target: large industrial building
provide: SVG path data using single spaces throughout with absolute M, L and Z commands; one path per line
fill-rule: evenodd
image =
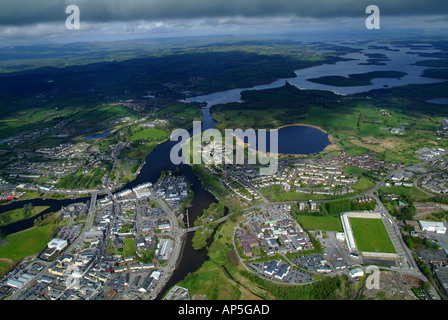
M 434 232 L 440 234 L 446 234 L 446 229 L 447 229 L 443 222 L 438 222 L 426 221 L 420 220 L 419 223 L 420 227 L 422 231 L 430 232 Z

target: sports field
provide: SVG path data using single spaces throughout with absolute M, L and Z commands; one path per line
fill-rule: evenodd
M 349 219 L 353 232 L 356 243 L 359 251 L 371 252 L 392 253 L 397 253 L 391 241 L 387 231 L 381 219 L 357 218 L 350 217 Z

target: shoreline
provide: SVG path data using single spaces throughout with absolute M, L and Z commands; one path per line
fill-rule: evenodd
M 317 125 L 301 123 L 296 123 L 298 124 L 293 124 L 281 126 L 276 129 L 279 129 L 284 128 L 292 126 L 304 126 L 314 128 L 319 130 L 328 135 L 328 139 L 333 143 L 334 139 L 328 132 L 321 127 Z

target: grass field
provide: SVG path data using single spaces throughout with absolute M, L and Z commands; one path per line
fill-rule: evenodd
M 373 252 L 392 253 L 396 253 L 395 249 L 390 239 L 386 229 L 381 219 L 350 218 L 350 222 L 354 235 L 355 240 L 359 251 Z
M 154 128 L 147 128 L 149 129 L 144 129 L 136 132 L 131 136 L 131 140 L 133 141 L 144 140 L 156 139 L 167 138 L 169 134 L 164 131 Z
M 427 199 L 431 197 L 431 196 L 421 191 L 415 187 L 395 186 L 391 186 L 389 187 L 381 187 L 378 189 L 379 193 L 389 194 L 402 195 L 410 196 L 414 201 L 419 201 Z
M 106 253 L 111 254 L 120 254 L 126 256 L 134 256 L 135 254 L 135 238 L 126 238 L 122 240 L 124 244 L 122 250 L 115 250 L 113 247 L 111 242 L 108 243 Z
M 339 232 L 343 232 L 343 229 L 341 221 L 339 217 L 329 216 L 315 216 L 301 215 L 297 215 L 297 220 L 300 225 L 305 229 L 316 230 L 335 231 Z
M 6 238 L 9 242 L 8 244 L 0 248 L 0 258 L 11 259 L 15 263 L 26 257 L 37 253 L 44 249 L 49 241 L 51 240 L 50 236 L 51 232 L 52 224 L 48 224 L 40 227 L 35 227 L 16 233 L 7 236 Z

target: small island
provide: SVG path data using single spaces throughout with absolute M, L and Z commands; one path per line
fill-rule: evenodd
M 408 74 L 404 72 L 394 71 L 374 71 L 366 73 L 358 74 L 351 74 L 347 77 L 341 76 L 325 76 L 317 78 L 313 78 L 307 79 L 308 81 L 321 84 L 335 86 L 339 87 L 360 86 L 365 86 L 372 85 L 372 79 L 379 78 L 394 78 L 399 79 Z

